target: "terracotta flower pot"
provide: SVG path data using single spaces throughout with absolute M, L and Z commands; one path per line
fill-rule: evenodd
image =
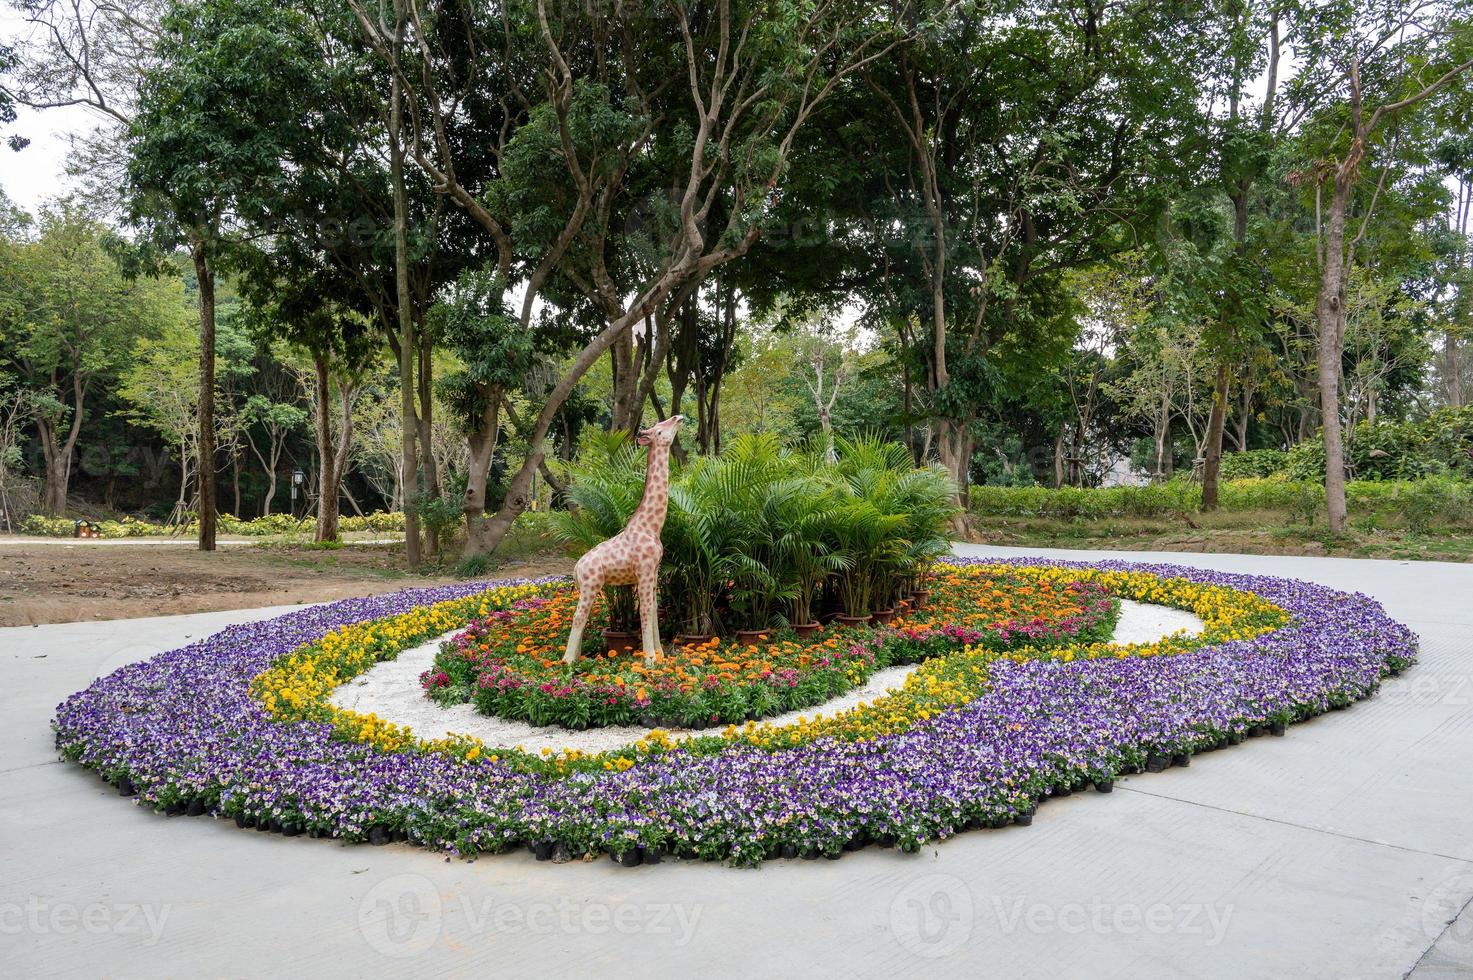
M 619 631 L 604 629 L 603 634 L 604 649 L 624 653 L 632 652 L 637 648 L 639 641 L 639 635 L 633 632 Z
M 914 609 L 918 610 L 924 607 L 929 595 L 929 590 L 925 589 L 918 589 L 913 592 L 910 598 Z
M 862 616 L 852 616 L 840 615 L 835 618 L 845 627 L 854 628 L 865 626 L 870 622 L 871 616 L 867 614 Z
M 895 617 L 895 611 L 892 607 L 875 611 L 872 616 L 874 624 L 879 625 L 887 624 Z
M 821 624 L 817 622 L 809 622 L 811 623 L 794 625 L 793 628 L 797 637 L 800 641 L 810 639 L 822 629 Z
M 756 645 L 764 642 L 768 635 L 769 631 L 765 629 L 743 629 L 736 631 L 736 640 L 739 644 L 746 645 Z

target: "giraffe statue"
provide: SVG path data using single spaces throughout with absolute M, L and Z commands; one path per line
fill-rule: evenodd
M 565 663 L 575 662 L 580 657 L 583 635 L 596 598 L 605 585 L 635 585 L 637 589 L 643 648 L 648 663 L 663 654 L 660 642 L 656 600 L 657 575 L 663 552 L 661 533 L 667 512 L 669 481 L 669 454 L 683 416 L 675 415 L 639 433 L 637 444 L 648 447 L 647 475 L 642 500 L 623 530 L 585 553 L 575 564 L 574 575 L 579 597 L 564 658 Z

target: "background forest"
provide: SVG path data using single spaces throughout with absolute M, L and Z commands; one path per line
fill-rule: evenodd
M 1461 533 L 1473 526 L 1473 374 L 1469 212 L 1473 207 L 1473 11 L 1468 3 L 1391 1 L 1189 3 L 681 0 L 605 5 L 531 0 L 296 0 L 10 0 L 21 28 L 0 41 L 0 168 L 27 167 L 27 134 L 14 109 L 89 105 L 98 125 L 74 136 L 70 194 L 29 213 L 0 198 L 0 528 L 69 535 L 76 516 L 190 527 L 207 551 L 219 532 L 256 532 L 310 519 L 321 542 L 350 530 L 405 531 L 408 562 L 491 555 L 524 512 L 559 508 L 586 436 L 687 415 L 676 458 L 716 453 L 745 433 L 822 446 L 856 435 L 893 440 L 952 474 L 975 530 L 1018 519 L 1060 521 L 1276 508 L 1337 535 L 1395 527 Z

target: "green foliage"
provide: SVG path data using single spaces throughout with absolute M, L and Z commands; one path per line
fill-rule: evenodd
M 274 536 L 299 532 L 311 525 L 310 520 L 294 518 L 290 515 L 277 513 L 244 521 L 225 512 L 219 515 L 219 531 L 225 534 L 249 536 Z M 186 530 L 194 515 L 187 515 L 184 529 L 127 517 L 120 520 L 103 520 L 92 523 L 102 538 L 121 538 L 145 536 L 162 536 Z M 399 512 L 381 512 L 341 518 L 340 527 L 343 532 L 402 532 L 404 528 L 404 514 Z M 75 531 L 75 522 L 70 519 L 32 515 L 21 524 L 20 531 L 24 534 L 51 537 L 72 537 Z
M 1354 426 L 1346 441 L 1347 468 L 1355 480 L 1407 480 L 1443 474 L 1465 479 L 1473 478 L 1473 406 L 1460 409 L 1441 408 L 1422 419 L 1403 421 L 1380 419 L 1373 423 L 1362 421 Z M 1285 473 L 1292 480 L 1323 480 L 1324 452 L 1322 439 L 1316 436 L 1289 451 Z
M 1220 473 L 1222 479 L 1230 480 L 1248 477 L 1269 477 L 1284 471 L 1288 464 L 1288 454 L 1282 450 L 1272 449 L 1260 449 L 1223 454 Z
M 896 592 L 949 548 L 945 532 L 952 517 L 953 484 L 938 468 L 914 469 L 906 448 L 876 439 L 837 440 L 838 461 L 827 463 L 820 452 L 790 450 L 773 434 L 752 434 L 734 439 L 719 456 L 697 457 L 673 473 L 663 539 L 661 595 L 687 634 L 709 634 L 723 627 L 763 628 L 780 621 L 811 622 L 820 590 L 830 587 L 851 615 L 862 615 L 890 603 Z M 568 469 L 570 511 L 552 516 L 561 538 L 584 550 L 621 530 L 640 501 L 644 477 L 641 456 L 622 434 L 595 438 Z
M 1019 517 L 1082 520 L 1118 517 L 1146 517 L 1197 512 L 1201 501 L 1200 486 L 1179 480 L 1157 485 L 1087 489 L 972 487 L 971 496 L 972 512 L 983 517 Z M 1434 529 L 1453 530 L 1473 528 L 1473 483 L 1443 475 L 1410 480 L 1354 480 L 1347 485 L 1348 507 L 1375 528 L 1402 527 L 1422 534 Z M 1223 482 L 1220 503 L 1226 511 L 1282 511 L 1294 522 L 1312 524 L 1322 515 L 1325 504 L 1323 485 L 1315 480 L 1291 480 L 1280 474 L 1268 477 L 1248 477 Z
M 422 492 L 406 507 L 406 513 L 417 515 L 426 534 L 438 542 L 441 549 L 448 549 L 453 543 L 463 515 L 462 507 L 458 499 Z
M 1039 487 L 973 487 L 969 493 L 972 512 L 979 515 L 1065 517 L 1146 516 L 1194 511 L 1201 507 L 1201 487 L 1184 481 L 1170 481 L 1160 484 L 1085 489 L 1066 486 L 1058 489 Z

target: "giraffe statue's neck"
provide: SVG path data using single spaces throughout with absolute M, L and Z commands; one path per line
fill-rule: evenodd
M 658 535 L 665 520 L 668 502 L 669 447 L 659 447 L 651 445 L 648 452 L 647 471 L 644 493 L 640 503 L 628 523 L 628 528 L 638 527 Z

